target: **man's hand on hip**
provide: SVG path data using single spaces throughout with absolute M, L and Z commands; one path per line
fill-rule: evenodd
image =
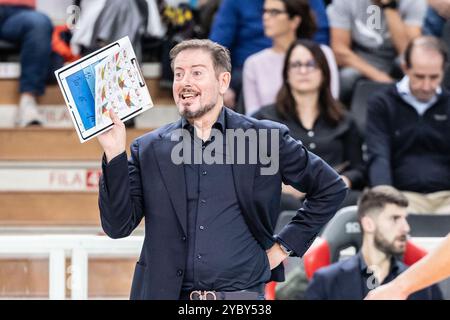
M 279 243 L 275 243 L 271 248 L 266 251 L 268 258 L 271 270 L 278 266 L 281 263 L 289 256 L 285 251 L 281 248 Z
M 115 157 L 120 154 L 124 152 L 126 147 L 126 131 L 124 123 L 120 119 L 115 113 L 112 108 L 109 111 L 110 118 L 112 119 L 114 125 L 111 129 L 97 136 L 97 138 L 105 153 L 107 161 L 108 162 Z

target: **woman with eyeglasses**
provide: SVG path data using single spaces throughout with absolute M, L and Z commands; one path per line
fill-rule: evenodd
M 253 117 L 260 119 L 266 119 L 285 124 L 289 129 L 292 137 L 301 141 L 305 147 L 323 159 L 340 174 L 350 190 L 341 207 L 356 204 L 360 189 L 365 185 L 365 176 L 364 163 L 362 157 L 362 140 L 355 123 L 338 101 L 333 98 L 330 88 L 330 72 L 325 54 L 319 45 L 310 40 L 297 40 L 287 51 L 282 73 L 282 85 L 276 98 L 276 103 L 261 108 Z M 304 196 L 292 187 L 283 186 L 282 205 L 282 210 L 291 210 L 297 208 L 300 200 Z
M 250 56 L 245 62 L 243 70 L 243 90 L 246 113 L 249 116 L 263 106 L 275 102 L 275 97 L 282 83 L 282 79 L 281 75 L 284 58 L 288 47 L 297 39 L 312 39 L 316 32 L 317 26 L 315 16 L 310 7 L 323 5 L 323 0 L 265 0 L 263 7 L 263 23 L 265 36 L 272 40 L 272 47 L 263 50 Z M 337 97 L 339 92 L 339 81 L 337 65 L 332 50 L 327 45 L 321 45 L 322 49 L 326 54 L 328 62 L 332 69 L 332 91 L 334 96 Z

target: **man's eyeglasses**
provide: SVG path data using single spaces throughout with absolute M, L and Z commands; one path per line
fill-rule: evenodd
M 315 71 L 318 67 L 316 61 L 314 60 L 310 60 L 305 63 L 303 63 L 300 61 L 294 61 L 289 63 L 289 69 L 292 70 L 300 71 L 303 66 L 304 68 L 304 70 L 308 73 Z
M 266 13 L 271 17 L 274 17 L 279 15 L 282 14 L 287 13 L 286 11 L 278 9 L 263 9 L 263 14 L 267 14 Z

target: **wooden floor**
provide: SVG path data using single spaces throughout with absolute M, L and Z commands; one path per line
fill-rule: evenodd
M 42 298 L 48 297 L 49 283 L 49 276 L 48 272 L 49 268 L 47 259 L 0 259 L 0 297 L 35 298 L 37 297 Z M 88 281 L 88 298 L 94 298 L 98 297 L 107 298 L 125 298 L 129 296 L 136 259 L 90 259 L 88 267 L 89 276 Z M 70 283 L 71 272 L 69 261 L 66 261 L 66 283 Z M 66 285 L 66 297 L 70 297 L 71 294 L 70 285 Z

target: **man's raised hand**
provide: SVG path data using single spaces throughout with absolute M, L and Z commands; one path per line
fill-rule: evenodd
M 126 145 L 126 129 L 124 124 L 117 115 L 112 108 L 109 111 L 109 115 L 113 122 L 113 127 L 109 130 L 97 136 L 97 138 L 105 153 L 107 161 L 108 162 L 112 159 L 125 151 Z

